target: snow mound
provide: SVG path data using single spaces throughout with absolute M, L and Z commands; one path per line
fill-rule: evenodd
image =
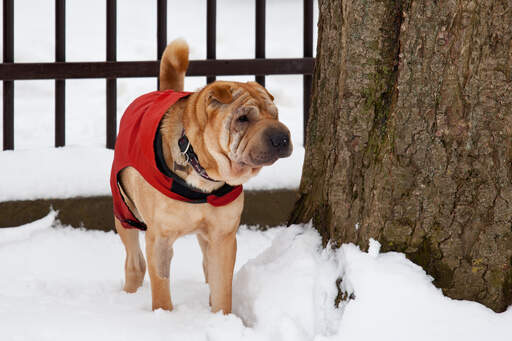
M 329 256 L 329 252 L 322 251 L 320 239 L 317 232 L 310 227 L 295 227 L 283 230 L 273 241 L 271 246 L 254 259 L 250 260 L 238 271 L 234 280 L 233 290 L 234 294 L 233 301 L 234 313 L 242 318 L 246 325 L 266 332 L 270 339 L 277 340 L 309 340 L 318 334 L 332 334 L 328 322 L 335 321 L 340 317 L 334 306 L 334 298 L 338 292 L 335 285 L 337 277 L 337 266 L 333 258 Z
M 508 339 L 512 331 L 512 309 L 508 309 L 505 313 L 497 314 L 479 303 L 455 300 L 443 296 L 442 291 L 432 284 L 433 279 L 419 266 L 406 259 L 405 254 L 396 252 L 378 253 L 379 246 L 376 241 L 367 253 L 362 252 L 354 244 L 344 244 L 336 254 L 341 265 L 344 288 L 356 298 L 345 303 L 343 315 L 337 337 L 344 340 L 412 340 L 503 340 Z

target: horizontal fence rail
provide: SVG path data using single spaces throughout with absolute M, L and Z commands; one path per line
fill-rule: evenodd
M 6 63 L 0 64 L 0 80 L 27 80 L 50 79 L 116 78 L 139 77 L 157 77 L 159 72 L 159 61 L 131 61 L 121 62 L 82 62 L 50 63 Z M 244 75 L 275 75 L 298 74 L 308 75 L 313 74 L 314 58 L 288 58 L 284 59 L 269 59 L 191 60 L 187 72 L 187 76 L 221 76 Z
M 3 83 L 3 150 L 14 149 L 14 80 L 34 80 L 51 79 L 55 80 L 55 146 L 65 146 L 65 79 L 101 78 L 106 80 L 106 148 L 114 148 L 117 131 L 117 78 L 138 77 L 158 77 L 161 57 L 167 43 L 167 0 L 157 0 L 157 61 L 117 61 L 117 0 L 106 0 L 106 62 L 66 62 L 66 0 L 55 0 L 55 62 L 43 63 L 15 63 L 14 58 L 14 0 L 3 0 L 3 62 L 0 66 L 0 79 Z M 304 138 L 310 103 L 311 85 L 315 60 L 313 56 L 313 0 L 303 0 L 304 21 L 303 28 L 303 58 L 266 59 L 266 0 L 254 0 L 255 8 L 255 59 L 236 59 L 222 60 L 216 59 L 216 46 L 217 0 L 206 0 L 206 60 L 191 60 L 186 76 L 206 76 L 208 83 L 214 81 L 216 76 L 254 75 L 257 82 L 265 86 L 265 75 L 303 75 Z

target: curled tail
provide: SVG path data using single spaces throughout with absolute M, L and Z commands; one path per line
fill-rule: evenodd
M 188 57 L 189 55 L 189 47 L 185 40 L 181 39 L 176 39 L 167 46 L 163 53 L 160 65 L 160 82 L 159 80 L 160 90 L 166 90 L 170 89 L 176 91 L 183 91 L 185 74 L 188 67 L 189 61 Z

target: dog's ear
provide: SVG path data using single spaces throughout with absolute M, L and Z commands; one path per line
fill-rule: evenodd
M 221 105 L 231 103 L 233 100 L 233 98 L 230 85 L 223 82 L 214 82 L 203 89 L 204 96 L 201 102 L 207 108 L 214 110 L 219 109 Z M 206 110 L 196 110 L 197 114 L 198 125 L 201 127 L 205 127 L 208 121 L 208 115 Z
M 224 84 L 220 83 L 222 84 L 215 84 L 211 86 L 209 96 L 208 95 L 209 101 L 209 105 L 210 103 L 211 102 L 216 102 L 222 104 L 228 104 L 232 102 L 233 100 L 231 89 L 231 88 L 228 84 Z
M 251 86 L 259 89 L 263 89 L 264 92 L 268 95 L 272 102 L 273 100 L 274 102 L 274 97 L 272 95 L 266 88 L 262 86 L 258 83 L 253 81 L 250 81 L 246 83 Z

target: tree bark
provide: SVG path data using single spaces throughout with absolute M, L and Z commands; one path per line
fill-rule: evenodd
M 319 0 L 318 43 L 310 119 L 308 123 L 306 153 L 299 196 L 289 223 L 312 221 L 325 240 L 335 246 L 352 241 L 367 250 L 369 237 L 379 240 L 384 251 L 401 251 L 435 278 L 434 284 L 450 297 L 479 301 L 499 313 L 512 303 L 512 0 L 375 0 Z

